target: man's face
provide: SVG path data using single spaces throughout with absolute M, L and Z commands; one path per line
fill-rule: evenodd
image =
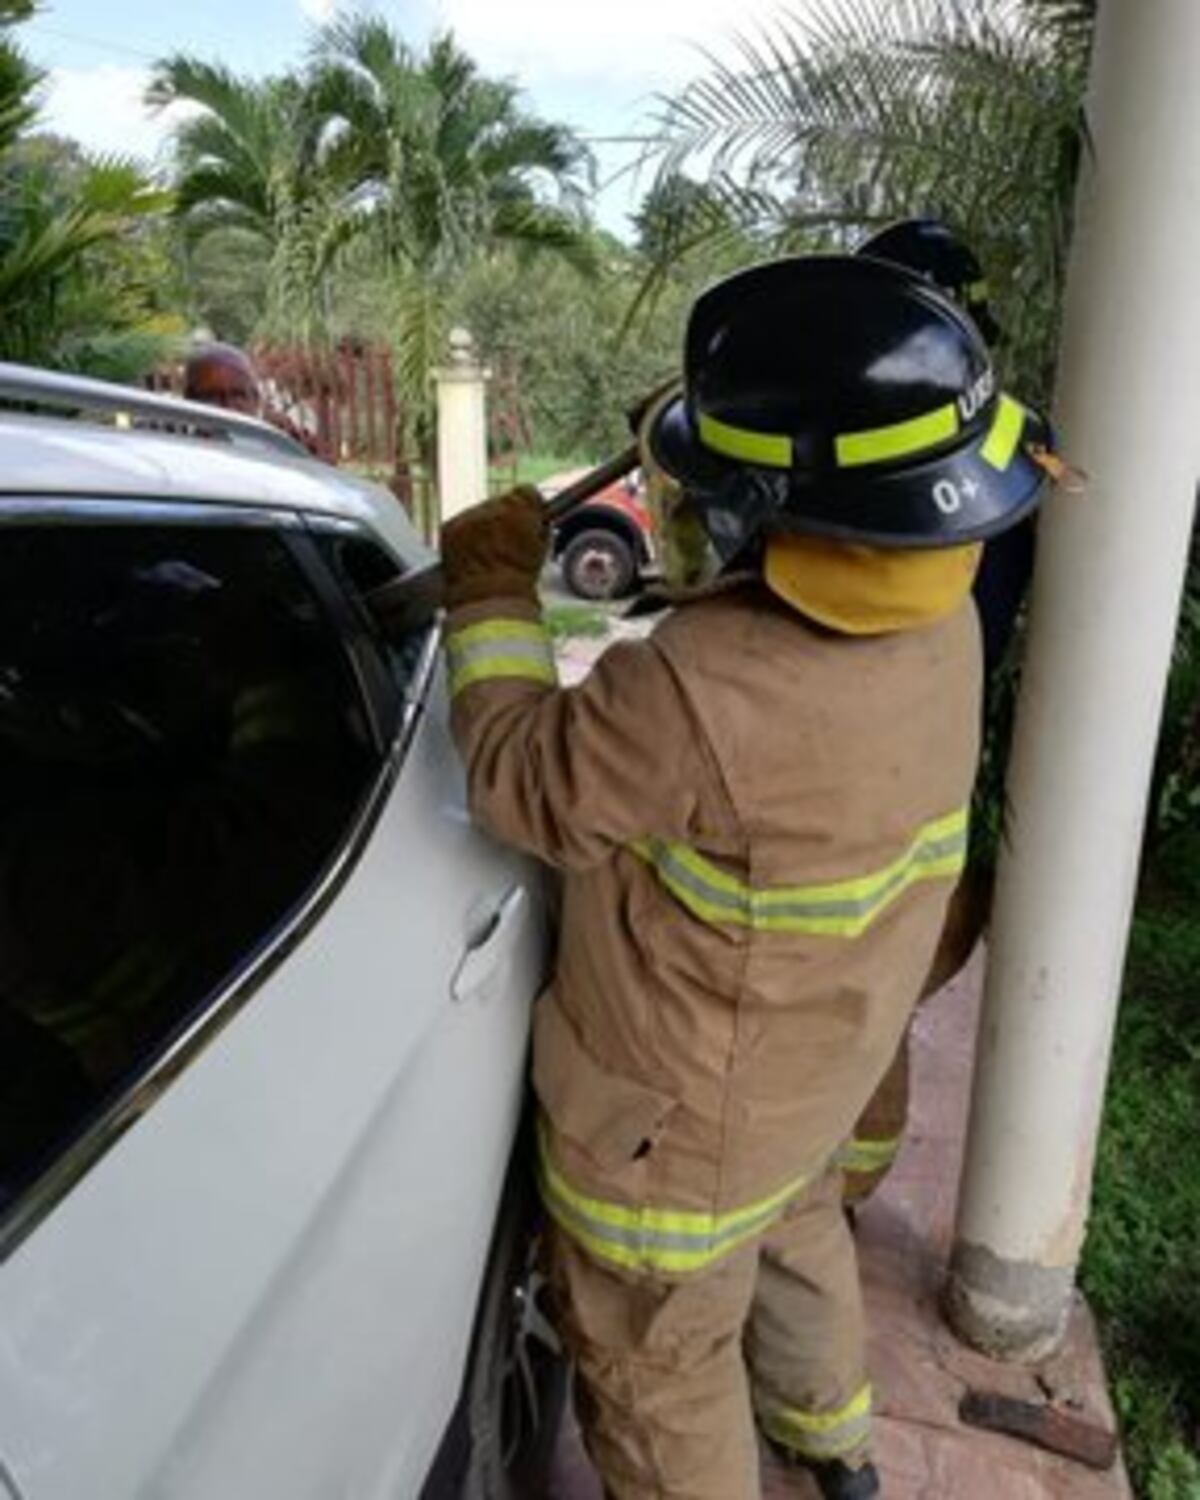
M 254 416 L 261 415 L 261 399 L 257 381 L 250 367 L 230 360 L 207 360 L 199 362 L 189 373 L 187 395 L 190 399 L 222 409 Z

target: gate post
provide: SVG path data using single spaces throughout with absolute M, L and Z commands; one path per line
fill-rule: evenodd
M 488 497 L 486 386 L 491 373 L 479 364 L 472 337 L 466 329 L 456 328 L 449 335 L 449 363 L 433 372 L 437 390 L 437 489 L 439 524 Z

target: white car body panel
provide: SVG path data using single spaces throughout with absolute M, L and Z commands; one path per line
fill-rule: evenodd
M 542 978 L 545 951 L 537 868 L 471 828 L 440 668 L 421 722 L 361 857 L 309 932 L 141 1117 L 0 1265 L 0 1493 L 31 1500 L 412 1500 L 418 1494 L 459 1392 L 483 1268 L 522 1101 L 530 1003 Z M 316 463 L 263 461 L 210 443 L 0 417 L 0 489 L 10 494 L 266 505 L 359 520 L 413 564 L 429 558 L 393 497 Z M 503 902 L 505 918 L 464 969 L 463 960 Z
M 318 461 L 245 451 L 223 443 L 156 433 L 133 433 L 36 417 L 0 413 L 0 495 L 142 499 L 151 504 L 166 501 L 219 505 L 253 505 L 364 522 L 412 565 L 429 561 L 432 555 L 419 539 L 400 503 L 389 492 Z

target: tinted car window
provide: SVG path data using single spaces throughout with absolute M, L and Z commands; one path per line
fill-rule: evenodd
M 270 530 L 197 526 L 5 526 L 0 534 L 0 1203 L 11 1197 L 249 961 L 311 889 L 352 825 L 379 761 L 341 643 L 284 542 Z

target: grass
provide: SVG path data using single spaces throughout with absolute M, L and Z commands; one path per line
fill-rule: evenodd
M 556 640 L 572 637 L 602 637 L 608 633 L 608 619 L 603 611 L 595 607 L 584 605 L 559 604 L 547 606 L 543 612 L 543 621 L 552 639 Z
M 492 493 L 498 493 L 516 484 L 539 484 L 553 475 L 589 467 L 591 462 L 588 458 L 577 455 L 564 456 L 545 453 L 518 454 L 515 465 L 507 464 L 493 467 L 489 473 L 489 483 Z
M 1177 834 L 1158 854 L 1145 882 L 1134 926 L 1099 1153 L 1091 1224 L 1081 1272 L 1082 1283 L 1099 1317 L 1132 1480 L 1141 1500 L 1200 1500 L 1200 1127 L 1200 832 Z

